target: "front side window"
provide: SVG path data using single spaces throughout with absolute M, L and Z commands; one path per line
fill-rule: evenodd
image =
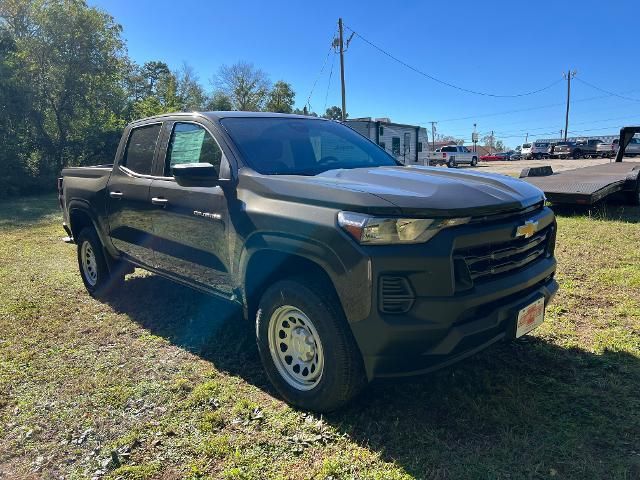
M 122 161 L 122 165 L 128 169 L 136 173 L 146 175 L 151 175 L 152 169 L 153 159 L 158 137 L 161 129 L 161 124 L 156 124 L 135 128 L 131 130 L 124 155 Z
M 171 176 L 171 167 L 178 164 L 195 163 L 211 163 L 219 173 L 220 164 L 222 156 L 222 151 L 213 137 L 202 126 L 192 123 L 184 123 L 178 122 L 174 124 L 167 153 L 165 165 L 165 176 Z
M 381 148 L 350 128 L 336 122 L 310 119 L 261 117 L 240 118 L 228 117 L 220 121 L 238 148 L 248 166 L 262 174 L 271 175 L 315 175 L 328 170 L 398 165 L 396 161 Z

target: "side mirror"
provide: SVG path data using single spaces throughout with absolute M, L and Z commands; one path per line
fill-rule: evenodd
M 218 172 L 216 168 L 211 163 L 187 163 L 185 164 L 177 164 L 171 167 L 171 172 L 180 186 L 191 187 L 210 187 L 219 185 Z

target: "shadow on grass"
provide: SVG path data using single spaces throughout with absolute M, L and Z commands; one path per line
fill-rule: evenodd
M 326 420 L 357 443 L 379 453 L 384 460 L 395 462 L 409 473 L 419 478 L 614 478 L 640 478 L 640 395 L 640 360 L 632 355 L 607 351 L 598 355 L 574 348 L 563 348 L 533 337 L 526 337 L 518 342 L 499 344 L 453 367 L 425 376 L 374 383 L 363 394 L 344 410 L 325 416 Z M 243 320 L 239 308 L 156 276 L 130 277 L 121 292 L 109 300 L 114 309 L 127 314 L 142 326 L 211 362 L 218 369 L 243 378 L 248 382 L 272 393 L 259 362 L 251 326 Z
M 32 225 L 47 220 L 51 220 L 59 217 L 62 223 L 62 215 L 58 201 L 57 194 L 49 194 L 45 195 L 29 196 L 0 200 L 0 227 L 18 227 Z

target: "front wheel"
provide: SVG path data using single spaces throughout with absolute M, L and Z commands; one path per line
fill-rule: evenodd
M 573 159 L 578 159 L 582 158 L 582 152 L 579 150 L 575 150 L 573 154 Z
M 360 353 L 346 320 L 331 289 L 321 282 L 311 285 L 303 279 L 293 278 L 279 281 L 266 290 L 260 301 L 256 318 L 257 343 L 262 362 L 269 379 L 279 393 L 288 403 L 301 408 L 319 412 L 332 411 L 346 404 L 367 384 Z
M 77 239 L 77 255 L 80 274 L 83 282 L 88 292 L 93 296 L 98 297 L 107 294 L 120 284 L 125 275 L 110 273 L 105 259 L 102 244 L 94 228 L 88 227 L 82 229 Z
M 471 166 L 474 167 L 476 166 L 478 162 L 477 157 L 473 157 L 471 161 Z

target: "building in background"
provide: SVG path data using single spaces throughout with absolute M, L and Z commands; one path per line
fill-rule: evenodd
M 595 139 L 599 139 L 606 143 L 610 143 L 614 140 L 619 138 L 619 133 L 614 135 L 610 135 L 588 136 L 575 136 L 567 137 L 567 142 L 575 142 L 579 141 Z M 565 141 L 563 138 L 550 138 L 546 139 L 536 139 L 535 142 L 557 143 Z
M 354 130 L 378 144 L 402 163 L 408 165 L 427 165 L 429 143 L 426 129 L 423 127 L 391 122 L 389 118 L 376 118 L 366 117 L 362 118 L 347 119 L 345 123 Z

